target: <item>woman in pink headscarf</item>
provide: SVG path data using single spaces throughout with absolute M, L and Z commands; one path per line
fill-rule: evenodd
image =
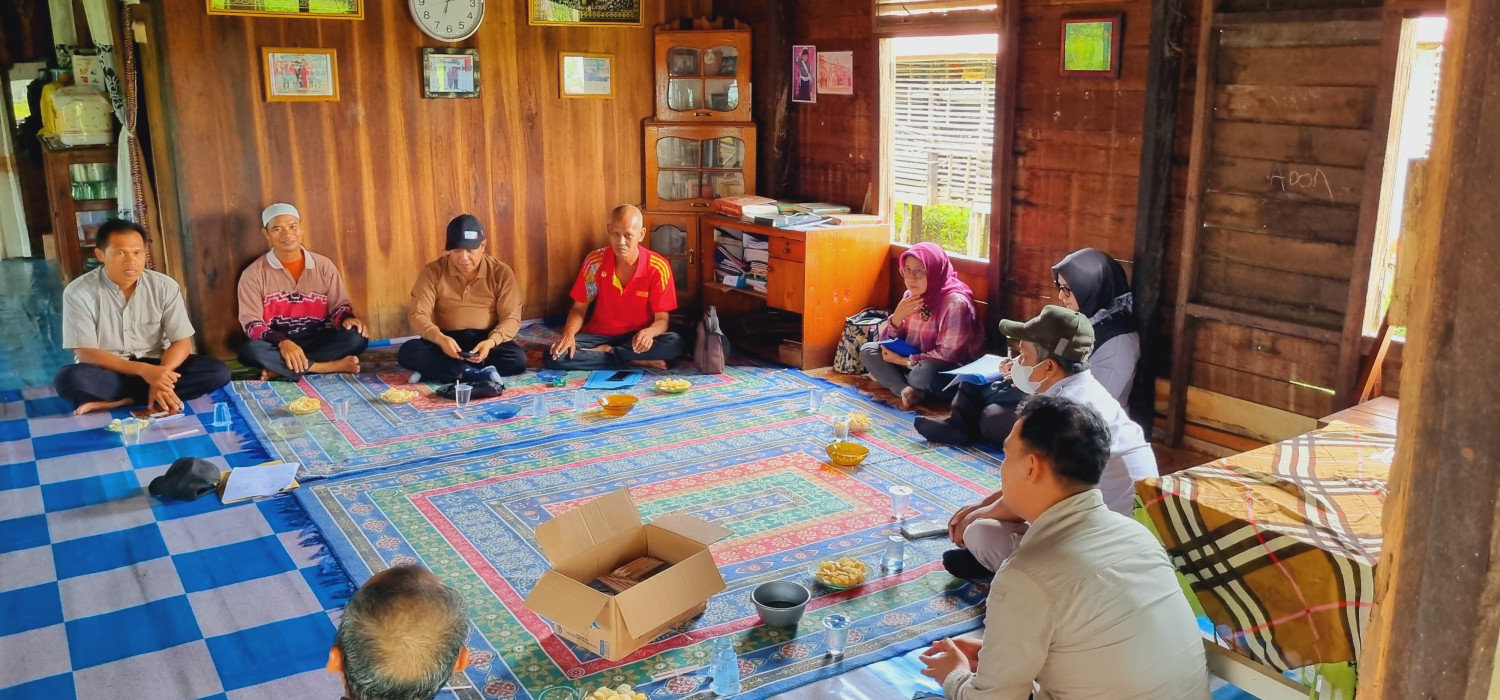
M 881 333 L 882 340 L 900 339 L 917 352 L 906 357 L 879 343 L 868 343 L 861 348 L 861 358 L 869 375 L 900 398 L 903 408 L 910 409 L 932 394 L 950 401 L 955 391 L 945 389 L 953 377 L 940 374 L 972 361 L 983 354 L 984 338 L 974 304 L 972 290 L 959 279 L 946 253 L 936 243 L 924 242 L 913 246 L 901 256 L 899 269 L 907 290 Z

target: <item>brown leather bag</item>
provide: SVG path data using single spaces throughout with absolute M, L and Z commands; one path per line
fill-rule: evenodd
M 700 371 L 706 374 L 722 374 L 731 351 L 729 340 L 722 331 L 715 307 L 710 305 L 698 325 L 694 358 Z

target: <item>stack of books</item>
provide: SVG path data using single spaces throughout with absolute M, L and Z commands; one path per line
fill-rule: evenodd
M 726 285 L 738 287 L 743 286 L 743 276 L 750 270 L 744 258 L 744 249 L 741 236 L 738 232 L 722 228 L 715 228 L 715 270 L 720 280 Z
M 744 278 L 745 283 L 751 288 L 762 293 L 766 293 L 769 258 L 769 240 L 764 237 L 746 233 L 743 237 L 744 259 L 748 267 L 748 272 Z

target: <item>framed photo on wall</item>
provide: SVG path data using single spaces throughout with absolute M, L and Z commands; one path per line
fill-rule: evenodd
M 642 7 L 645 0 L 528 0 L 528 22 L 532 25 L 599 26 L 644 26 Z
M 562 52 L 560 56 L 560 90 L 562 98 L 613 98 L 615 94 L 612 73 L 614 56 L 606 54 L 597 54 Z
M 363 19 L 363 0 L 206 0 L 208 14 L 261 16 L 272 17 L 303 17 L 319 19 Z
M 422 48 L 423 98 L 474 98 L 480 95 L 480 76 L 478 66 L 478 53 L 476 49 L 438 48 Z
M 335 50 L 328 49 L 278 47 L 262 47 L 262 57 L 266 102 L 308 101 L 338 101 L 339 95 Z
M 1123 15 L 1118 14 L 1069 17 L 1062 18 L 1061 36 L 1060 75 L 1064 77 L 1089 78 L 1118 78 L 1120 74 L 1121 42 Z
M 792 102 L 813 103 L 817 101 L 818 65 L 818 54 L 816 46 L 810 45 L 793 45 L 792 50 Z

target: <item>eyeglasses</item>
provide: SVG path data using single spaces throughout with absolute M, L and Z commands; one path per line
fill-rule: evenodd
M 1055 282 L 1055 285 L 1058 290 L 1060 294 L 1072 295 L 1074 290 L 1070 287 L 1059 282 Z
M 904 277 L 915 279 L 923 279 L 925 276 L 925 269 L 910 269 L 902 266 L 898 268 L 901 275 Z

